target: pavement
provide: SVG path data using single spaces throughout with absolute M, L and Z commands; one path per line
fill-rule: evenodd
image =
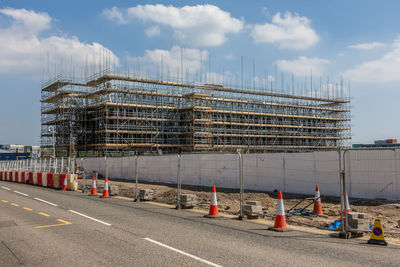
M 204 218 L 202 213 L 173 209 L 164 205 L 154 205 L 147 203 L 135 203 L 125 198 L 103 198 L 90 196 L 86 193 L 55 190 L 36 186 L 0 181 L 0 266 L 120 266 L 124 265 L 135 266 L 268 266 L 276 265 L 285 266 L 375 266 L 379 265 L 398 266 L 400 261 L 400 246 L 391 244 L 387 247 L 368 245 L 365 240 L 355 239 L 347 240 L 331 237 L 329 235 L 292 230 L 284 233 L 269 231 L 265 225 L 248 221 L 240 221 L 230 218 L 212 219 Z

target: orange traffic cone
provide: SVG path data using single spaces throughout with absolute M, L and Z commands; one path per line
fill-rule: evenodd
M 105 198 L 109 197 L 109 194 L 108 181 L 106 176 L 105 181 L 103 192 L 102 197 L 106 197 Z
M 282 192 L 280 189 L 278 195 L 278 200 L 277 211 L 276 213 L 274 227 L 270 228 L 271 229 L 277 231 L 283 231 L 287 229 L 285 214 L 283 201 Z
M 218 209 L 217 200 L 215 184 L 214 186 L 213 184 L 211 198 L 211 202 L 209 212 L 209 214 L 204 217 L 212 218 L 215 218 L 219 216 Z
M 320 195 L 319 187 L 320 186 L 316 185 L 316 190 L 314 199 L 314 203 L 313 214 L 322 216 L 326 216 L 323 213 L 322 209 L 322 205 Z
M 63 191 L 67 190 L 67 179 L 65 175 L 63 184 L 62 189 Z
M 91 194 L 89 195 L 93 195 L 97 196 L 97 192 L 96 183 L 95 177 L 93 177 L 93 181 L 92 185 Z

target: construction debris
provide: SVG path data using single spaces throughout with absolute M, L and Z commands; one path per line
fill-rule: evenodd
M 141 201 L 149 201 L 153 200 L 154 192 L 154 190 L 150 189 L 141 189 L 139 192 L 139 197 Z
M 348 224 L 351 229 L 350 232 L 355 233 L 361 233 L 367 231 L 369 231 L 370 221 L 371 220 L 369 215 L 364 213 L 353 212 L 349 212 L 348 215 Z
M 181 200 L 180 202 L 181 208 L 187 208 L 187 209 L 195 207 L 197 204 L 197 196 L 194 194 L 181 194 Z
M 109 194 L 113 196 L 115 195 L 119 195 L 119 186 L 114 185 L 110 185 L 109 188 Z
M 262 208 L 261 202 L 259 201 L 246 201 L 246 203 L 244 206 L 244 213 L 247 217 L 249 219 L 256 219 L 263 213 Z

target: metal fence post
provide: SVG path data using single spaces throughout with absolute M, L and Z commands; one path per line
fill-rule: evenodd
M 86 186 L 86 174 L 84 165 L 84 161 L 82 157 L 81 161 L 83 172 L 83 177 L 82 175 L 83 179 L 83 193 L 85 192 Z M 97 187 L 97 182 L 96 185 Z
M 243 156 L 241 152 L 237 152 L 239 157 L 239 173 L 240 191 L 240 211 L 239 220 L 243 220 L 244 218 L 244 186 L 243 167 Z
M 346 169 L 346 153 L 349 150 L 345 150 L 343 153 L 343 169 L 341 173 L 342 193 L 341 206 L 343 205 L 343 209 L 341 210 L 342 224 L 342 234 L 341 232 L 342 237 L 347 239 L 350 238 L 350 232 L 348 232 L 348 214 L 345 202 L 346 202 L 347 192 L 346 173 L 345 175 Z M 344 217 L 343 215 L 344 212 Z
M 109 178 L 108 175 L 108 163 L 107 156 L 105 156 L 105 163 L 106 167 L 105 174 L 105 178 L 109 179 L 107 178 Z
M 181 156 L 179 153 L 177 156 L 177 203 L 176 208 L 179 209 L 181 208 Z
M 135 202 L 140 202 L 139 194 L 138 189 L 138 178 L 139 174 L 138 167 L 138 155 L 135 155 L 135 180 L 136 184 L 135 193 Z
M 63 168 L 64 170 L 64 157 L 61 157 L 61 168 L 60 173 L 63 173 L 64 172 Z
M 286 152 L 284 152 L 283 155 L 282 163 L 283 169 L 283 192 L 286 192 Z

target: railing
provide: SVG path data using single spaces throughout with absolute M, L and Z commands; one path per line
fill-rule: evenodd
M 22 171 L 43 172 L 66 173 L 74 174 L 75 164 L 75 158 L 60 157 L 62 158 L 45 158 L 29 159 L 10 161 L 4 161 L 0 162 L 0 171 Z

